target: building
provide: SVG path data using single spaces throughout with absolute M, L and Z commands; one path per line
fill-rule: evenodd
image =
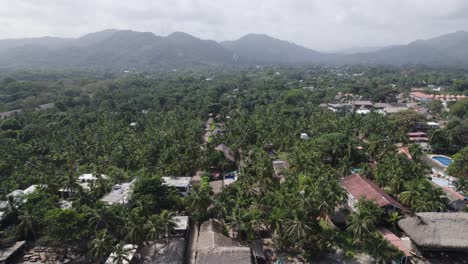
M 118 184 L 117 184 L 113 187 L 112 191 L 99 200 L 109 205 L 119 204 L 126 205 L 129 203 L 131 196 L 133 192 L 133 188 L 136 181 L 136 179 L 135 179 L 130 182 L 126 182 Z
M 416 101 L 423 102 L 430 102 L 434 100 L 449 101 L 456 101 L 461 100 L 466 98 L 466 96 L 464 95 L 441 95 L 427 94 L 420 92 L 411 92 L 409 96 L 411 98 Z
M 423 254 L 428 251 L 455 251 L 468 252 L 468 214 L 464 213 L 417 213 L 414 217 L 402 219 L 398 222 L 398 226 L 409 236 L 412 242 L 412 251 L 418 252 L 419 254 Z
M 20 255 L 23 250 L 26 246 L 26 241 L 17 241 L 12 245 L 8 247 L 4 247 L 3 248 L 4 244 L 0 250 L 0 264 L 13 263 L 13 259 Z
M 179 237 L 177 238 L 172 238 L 159 240 L 157 241 L 145 242 L 143 246 L 138 249 L 137 254 L 140 258 L 132 261 L 132 263 L 139 264 L 157 264 L 161 263 L 168 264 L 185 264 L 186 241 L 183 237 Z
M 163 177 L 164 185 L 165 185 L 177 188 L 177 189 L 181 195 L 186 196 L 187 196 L 189 191 L 191 187 L 191 182 L 192 178 L 190 177 L 179 177 L 171 176 L 169 177 Z
M 404 212 L 409 212 L 409 210 L 407 209 L 393 198 L 381 189 L 373 182 L 359 175 L 359 174 L 354 173 L 340 180 L 340 185 L 348 192 L 348 198 L 347 205 L 353 212 L 355 209 L 357 201 L 362 198 L 375 201 L 378 206 L 385 209 L 388 212 L 398 210 Z
M 411 92 L 409 96 L 412 99 L 416 101 L 425 102 L 430 102 L 434 100 L 435 95 L 426 94 L 422 92 L 416 91 L 418 92 Z
M 18 110 L 14 110 L 5 112 L 1 112 L 0 115 L 0 119 L 3 119 L 11 117 L 22 112 L 22 109 L 16 109 Z
M 173 219 L 171 220 L 175 223 L 174 230 L 174 234 L 172 235 L 179 237 L 186 237 L 188 228 L 189 230 L 189 217 L 187 216 L 175 216 L 171 218 Z
M 449 202 L 448 205 L 450 210 L 455 211 L 459 211 L 463 210 L 466 206 L 466 204 L 465 197 L 461 194 L 457 193 L 456 191 L 452 189 L 448 186 L 444 186 L 440 185 L 440 181 L 433 179 L 432 178 L 431 183 L 436 187 L 441 188 L 447 198 Z
M 195 246 L 195 252 L 192 253 L 195 258 L 194 264 L 208 264 L 231 263 L 251 263 L 251 251 L 250 247 L 242 245 L 240 242 L 235 239 L 228 237 L 223 234 L 223 227 L 221 223 L 213 219 L 211 219 L 201 224 L 198 239 Z
M 91 190 L 91 186 L 98 180 L 98 176 L 97 175 L 91 174 L 87 173 L 89 174 L 83 174 L 79 176 L 77 182 L 85 191 L 89 191 Z M 99 176 L 101 179 L 108 180 L 109 178 L 107 175 L 101 174 Z
M 406 156 L 407 158 L 407 159 L 411 160 L 413 159 L 411 155 L 408 147 L 406 146 L 401 146 L 403 147 L 399 147 L 397 151 L 398 151 L 398 154 L 402 154 Z
M 407 257 L 411 256 L 409 245 L 407 245 L 406 241 L 403 240 L 387 229 L 383 227 L 379 227 L 381 228 L 378 228 L 378 232 L 390 243 L 399 250 L 405 254 L 403 255 Z
M 308 140 L 309 138 L 308 134 L 306 133 L 301 133 L 300 136 L 301 139 L 304 140 Z
M 275 176 L 279 178 L 283 178 L 283 173 L 284 171 L 289 169 L 290 166 L 288 162 L 283 160 L 276 160 L 272 162 L 273 167 L 275 175 Z
M 220 144 L 214 148 L 217 152 L 218 151 L 222 152 L 225 158 L 230 161 L 234 163 L 235 163 L 236 160 L 235 159 L 234 152 L 228 147 L 224 144 L 222 143 Z

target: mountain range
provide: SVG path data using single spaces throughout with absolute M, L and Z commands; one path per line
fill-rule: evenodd
M 104 30 L 104 31 L 88 34 L 79 38 L 63 38 L 49 37 L 0 40 L 0 69 L 48 69 L 71 68 L 99 68 L 117 70 L 135 69 L 139 70 L 168 69 L 183 67 L 265 65 L 283 64 L 292 65 L 317 64 L 384 64 L 393 65 L 422 64 L 432 66 L 444 66 L 468 68 L 468 32 L 460 31 L 425 40 L 418 40 L 405 45 L 392 46 L 355 53 L 323 53 L 286 41 L 278 39 L 262 34 L 249 34 L 237 40 L 218 42 L 210 40 L 204 40 L 182 32 L 176 32 L 166 36 L 158 36 L 149 32 L 138 32 L 127 30 Z

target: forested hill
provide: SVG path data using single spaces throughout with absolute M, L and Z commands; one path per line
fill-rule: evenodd
M 267 65 L 276 64 L 389 64 L 393 65 L 414 64 L 423 64 L 433 66 L 448 66 L 468 68 L 468 50 L 466 49 L 468 41 L 468 32 L 461 31 L 431 39 L 415 41 L 407 45 L 393 46 L 371 52 L 351 54 L 324 54 L 289 42 L 258 34 L 250 34 L 234 41 L 217 42 L 209 40 L 203 40 L 185 33 L 177 32 L 165 37 L 159 36 L 149 32 L 138 32 L 127 30 L 107 30 L 89 34 L 79 38 L 58 38 L 52 37 L 0 40 L 0 69 L 17 69 L 21 68 L 38 69 L 69 68 L 100 68 L 118 70 L 142 70 L 203 67 L 208 66 Z

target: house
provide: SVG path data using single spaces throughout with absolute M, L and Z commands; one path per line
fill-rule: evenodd
M 132 244 L 127 244 L 123 246 L 123 248 L 126 253 L 125 259 L 121 262 L 117 262 L 116 258 L 116 254 L 115 252 L 111 253 L 111 254 L 107 260 L 106 260 L 105 264 L 112 264 L 117 263 L 124 264 L 128 264 L 132 263 L 134 257 L 137 250 L 137 246 Z
M 272 162 L 273 167 L 274 171 L 276 177 L 281 178 L 283 178 L 283 171 L 288 170 L 290 165 L 289 164 L 287 161 L 281 160 L 276 160 Z
M 217 152 L 218 151 L 222 152 L 225 158 L 230 161 L 234 163 L 235 163 L 235 156 L 233 151 L 228 147 L 224 144 L 222 143 L 220 144 L 214 148 Z
M 426 94 L 422 92 L 416 91 L 418 92 L 411 92 L 409 95 L 410 98 L 416 101 L 425 102 L 430 102 L 434 100 L 435 95 Z
M 88 174 L 83 174 L 79 176 L 77 181 L 78 183 L 84 190 L 89 191 L 91 190 L 91 185 L 97 181 L 98 179 L 98 177 L 92 174 Z M 109 178 L 107 175 L 101 174 L 100 173 L 99 177 L 105 180 L 108 180 Z
M 456 211 L 460 211 L 464 209 L 466 206 L 465 197 L 461 194 L 457 193 L 456 191 L 452 189 L 448 186 L 444 186 L 438 185 L 439 181 L 431 180 L 431 183 L 436 187 L 440 188 L 445 194 L 445 195 L 449 201 L 448 205 L 450 210 Z
M 112 191 L 99 200 L 109 205 L 119 204 L 126 205 L 130 202 L 130 199 L 133 192 L 133 188 L 135 183 L 136 183 L 136 179 L 135 179 L 130 182 L 126 182 L 114 185 Z
M 306 140 L 310 138 L 309 137 L 307 133 L 302 133 L 301 132 L 300 137 L 302 140 Z
M 399 250 L 405 254 L 403 255 L 407 257 L 411 256 L 410 249 L 402 239 L 387 229 L 383 227 L 381 227 L 377 229 L 380 234 L 390 243 Z
M 0 119 L 8 118 L 15 115 L 16 114 L 18 114 L 22 112 L 22 109 L 16 109 L 18 110 L 14 110 L 5 112 L 1 112 L 0 115 Z
M 379 207 L 386 209 L 386 211 L 393 211 L 398 210 L 404 212 L 410 211 L 407 209 L 393 198 L 381 189 L 373 182 L 359 175 L 359 174 L 354 173 L 340 180 L 341 186 L 347 191 L 348 195 L 348 200 L 347 205 L 353 212 L 356 208 L 355 207 L 358 200 L 362 198 L 375 201 Z
M 167 177 L 163 177 L 164 185 L 165 185 L 177 188 L 180 194 L 184 196 L 187 196 L 189 191 L 191 187 L 191 182 L 192 178 L 190 177 L 180 177 L 171 176 Z
M 37 107 L 38 110 L 46 110 L 51 109 L 55 107 L 55 103 L 49 103 L 45 104 L 42 104 Z
M 175 224 L 174 228 L 174 232 L 173 236 L 180 237 L 186 237 L 187 233 L 187 231 L 189 228 L 189 217 L 187 216 L 176 216 L 172 217 L 172 220 Z
M 8 247 L 4 247 L 2 244 L 2 248 L 0 250 L 0 264 L 13 263 L 15 262 L 11 261 L 22 252 L 21 251 L 26 247 L 26 241 L 17 241 L 12 245 Z
M 242 245 L 239 241 L 224 235 L 222 224 L 216 220 L 211 219 L 201 224 L 198 239 L 195 246 L 195 252 L 193 252 L 193 256 L 195 256 L 194 264 L 208 264 L 231 263 L 251 263 L 251 251 L 250 247 Z
M 45 188 L 48 186 L 43 184 L 41 185 L 32 185 L 27 188 L 23 190 L 23 194 L 25 195 L 29 195 L 36 191 L 37 190 L 42 189 L 40 188 Z
M 422 254 L 428 251 L 457 251 L 468 252 L 468 214 L 464 213 L 439 213 L 432 212 L 428 213 L 418 213 L 413 217 L 403 219 L 398 222 L 398 226 L 408 235 L 413 243 L 412 250 Z
M 398 153 L 398 154 L 402 154 L 406 156 L 408 160 L 412 160 L 413 159 L 411 155 L 408 147 L 406 146 L 402 146 L 397 149 Z
M 140 258 L 136 261 L 132 262 L 138 264 L 155 264 L 159 263 L 170 264 L 182 264 L 186 263 L 185 260 L 186 244 L 187 244 L 185 239 L 181 237 L 175 238 L 168 238 L 156 241 L 149 241 L 144 243 L 144 246 L 142 246 L 138 249 L 137 254 Z

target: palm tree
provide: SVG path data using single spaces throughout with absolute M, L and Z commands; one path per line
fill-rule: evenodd
M 417 180 L 413 180 L 415 181 L 410 181 L 405 184 L 405 189 L 407 190 L 400 193 L 400 201 L 405 205 L 412 207 L 415 205 L 420 198 L 424 188 L 422 182 Z
M 32 208 L 28 207 L 27 207 L 22 210 L 19 211 L 20 215 L 19 214 L 18 218 L 21 222 L 16 226 L 16 230 L 21 231 L 23 234 L 25 239 L 29 239 L 30 234 L 35 242 L 37 235 L 37 229 L 39 224 L 39 220 L 36 215 L 33 214 L 33 212 Z
M 167 210 L 163 210 L 159 215 L 161 225 L 165 233 L 164 232 L 166 239 L 168 239 L 170 234 L 173 230 L 176 225 L 176 224 L 173 220 L 174 213 Z
M 468 194 L 468 182 L 463 176 L 456 181 L 454 183 L 457 192 L 460 192 L 464 194 Z
M 353 213 L 350 218 L 350 224 L 347 228 L 352 231 L 354 236 L 354 243 L 361 243 L 365 237 L 369 236 L 375 228 L 375 226 L 379 220 L 383 212 L 381 208 L 379 208 L 375 202 L 362 199 L 358 201 L 356 208 L 356 212 Z
M 134 248 L 126 245 L 122 242 L 120 243 L 119 243 L 114 247 L 114 251 L 112 254 L 113 257 L 112 260 L 114 264 L 119 264 L 130 263 L 131 261 L 131 259 L 129 259 L 130 252 L 134 250 Z
M 104 259 L 110 252 L 111 251 L 113 242 L 111 237 L 108 234 L 106 230 L 102 230 L 97 233 L 96 237 L 92 240 L 90 244 L 91 248 L 91 253 L 96 259 L 97 263 L 101 263 L 105 260 Z
M 162 221 L 159 215 L 151 215 L 147 220 L 144 227 L 145 228 L 146 240 L 149 241 L 153 241 L 159 239 L 165 231 L 163 226 Z
M 292 243 L 296 243 L 306 238 L 312 231 L 312 223 L 305 219 L 305 216 L 300 213 L 299 211 L 293 210 L 292 213 L 292 218 L 288 219 L 286 219 L 284 224 L 285 226 L 285 233 L 288 238 Z

